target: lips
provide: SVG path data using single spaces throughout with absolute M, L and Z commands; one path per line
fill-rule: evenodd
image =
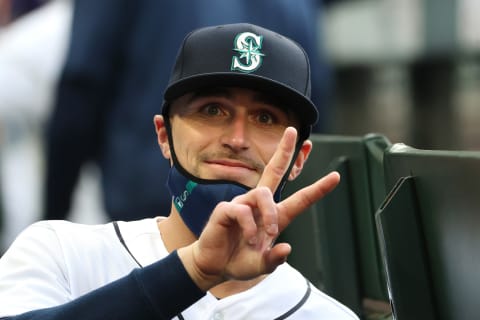
M 228 167 L 237 168 L 241 168 L 250 170 L 255 171 L 255 168 L 243 162 L 229 159 L 227 160 L 218 160 L 206 161 L 206 163 L 215 165 L 219 165 Z

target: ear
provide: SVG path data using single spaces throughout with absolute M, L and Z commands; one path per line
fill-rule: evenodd
M 293 165 L 289 175 L 288 180 L 292 181 L 292 180 L 296 179 L 301 172 L 303 168 L 304 163 L 306 162 L 310 153 L 312 149 L 312 142 L 309 140 L 305 140 L 302 145 Z
M 154 120 L 155 129 L 157 134 L 157 140 L 163 155 L 166 159 L 171 159 L 170 147 L 169 144 L 167 131 L 165 125 L 165 121 L 162 115 L 155 115 L 153 120 Z

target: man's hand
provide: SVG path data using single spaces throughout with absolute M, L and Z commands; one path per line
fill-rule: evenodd
M 228 279 L 247 280 L 263 274 L 272 272 L 276 267 L 285 262 L 292 248 L 286 243 L 273 244 L 279 233 L 288 226 L 291 221 L 311 205 L 333 190 L 339 182 L 340 178 L 339 174 L 335 172 L 329 174 L 278 203 L 273 200 L 273 193 L 277 188 L 288 168 L 294 153 L 297 134 L 295 128 L 287 128 L 276 151 L 263 172 L 257 187 L 245 194 L 235 198 L 230 202 L 222 202 L 217 205 L 199 239 L 191 245 L 178 250 L 179 256 L 191 277 L 201 289 L 206 291 L 217 284 Z

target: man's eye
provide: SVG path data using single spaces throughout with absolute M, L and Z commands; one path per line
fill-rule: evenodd
M 261 123 L 268 124 L 272 124 L 274 121 L 274 119 L 272 115 L 268 113 L 260 113 L 257 118 L 257 120 Z
M 208 104 L 204 109 L 204 111 L 206 114 L 214 116 L 215 115 L 219 115 L 221 112 L 220 107 L 219 109 L 218 105 L 212 104 Z

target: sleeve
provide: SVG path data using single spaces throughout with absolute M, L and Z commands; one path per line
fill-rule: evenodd
M 175 251 L 165 258 L 142 269 L 137 269 L 120 279 L 73 300 L 69 301 L 68 277 L 65 273 L 59 246 L 54 233 L 45 223 L 37 223 L 24 232 L 0 260 L 0 299 L 2 307 L 0 311 L 0 319 L 23 320 L 53 320 L 67 319 L 72 320 L 129 319 L 170 319 L 206 294 L 198 288 L 189 276 Z M 25 310 L 25 303 L 29 306 L 26 313 L 19 314 L 13 310 Z M 7 311 L 2 306 L 8 306 Z M 45 305 L 54 306 L 46 308 Z

